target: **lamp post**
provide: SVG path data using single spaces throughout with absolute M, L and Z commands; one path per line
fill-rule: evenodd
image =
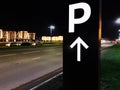
M 120 18 L 117 18 L 115 21 L 116 24 L 120 25 Z M 118 29 L 118 39 L 120 42 L 120 29 Z
M 116 24 L 120 24 L 120 18 L 117 18 L 115 22 Z
M 50 28 L 50 32 L 51 40 L 50 40 L 52 44 L 52 33 L 55 28 L 55 26 L 53 25 L 51 25 L 47 28 Z
M 120 42 L 120 29 L 118 29 L 118 39 Z

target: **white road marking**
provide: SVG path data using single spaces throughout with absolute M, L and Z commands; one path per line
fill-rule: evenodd
M 41 52 L 39 51 L 33 51 L 29 52 L 25 52 L 21 54 L 28 54 L 37 52 Z
M 32 58 L 32 60 L 36 60 L 42 58 L 40 57 L 34 57 L 36 58 Z
M 0 57 L 12 56 L 17 55 L 15 54 L 8 54 L 4 55 L 0 55 Z
M 60 75 L 64 73 L 62 72 L 52 77 L 45 81 L 34 87 L 29 90 L 34 90 L 41 86 L 42 85 L 46 83 Z

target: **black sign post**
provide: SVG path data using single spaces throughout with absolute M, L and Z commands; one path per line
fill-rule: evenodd
M 98 90 L 99 78 L 99 62 L 98 58 L 99 54 L 99 41 L 98 37 L 99 29 L 99 1 L 95 0 L 90 1 L 85 0 L 84 2 L 70 2 L 69 6 L 68 7 L 69 12 L 68 25 L 68 29 L 64 34 L 64 47 L 63 51 L 64 51 L 63 55 L 63 59 L 64 77 L 64 89 L 67 90 L 71 89 L 74 90 L 89 90 L 87 89 L 94 90 Z

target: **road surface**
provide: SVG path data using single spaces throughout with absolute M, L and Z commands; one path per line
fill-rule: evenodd
M 104 43 L 102 44 L 101 45 L 101 49 L 102 49 L 113 46 L 115 44 L 113 43 Z
M 0 51 L 0 90 L 8 90 L 13 89 L 17 87 L 30 81 L 40 77 L 48 73 L 57 69 L 58 68 L 62 67 L 63 63 L 62 62 L 62 47 L 41 47 L 43 48 L 38 48 L 20 49 L 6 50 Z

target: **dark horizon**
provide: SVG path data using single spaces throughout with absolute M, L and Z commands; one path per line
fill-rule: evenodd
M 37 36 L 48 35 L 50 35 L 49 25 L 55 25 L 56 28 L 55 29 L 53 32 L 53 35 L 63 35 L 63 31 L 64 31 L 66 27 L 66 23 L 65 18 L 67 17 L 69 17 L 64 14 L 65 10 L 64 8 L 66 7 L 64 2 L 62 1 L 57 1 L 54 0 L 50 1 L 43 1 L 39 3 L 39 2 L 22 2 L 15 2 L 15 4 L 10 2 L 6 4 L 7 3 L 2 3 L 1 7 L 0 5 L 1 10 L 0 19 L 0 29 L 13 30 L 17 31 L 20 30 L 26 30 L 30 32 L 35 32 Z M 5 7 L 6 6 L 8 7 Z
M 66 7 L 68 7 L 65 1 L 61 0 L 62 1 L 56 1 L 54 0 L 48 1 L 45 0 L 41 2 L 35 2 L 31 1 L 27 2 L 20 2 L 16 1 L 15 4 L 10 1 L 11 2 L 5 3 L 7 2 L 2 2 L 0 8 L 1 13 L 0 16 L 0 27 L 1 29 L 16 30 L 24 30 L 24 29 L 29 31 L 30 32 L 34 32 L 38 35 L 36 36 L 49 35 L 50 35 L 50 31 L 48 27 L 50 25 L 55 25 L 56 28 L 55 29 L 53 33 L 53 35 L 63 35 L 65 30 L 67 29 L 68 25 L 68 20 L 67 22 L 68 15 L 66 15 Z M 117 0 L 116 2 L 112 1 L 102 1 L 102 37 L 105 38 L 110 39 L 114 39 L 118 38 L 118 30 L 120 27 L 120 25 L 115 24 L 115 20 L 120 16 L 119 2 Z
M 103 38 L 112 39 L 112 40 L 118 38 L 118 30 L 120 27 L 120 25 L 116 24 L 115 21 L 116 19 L 120 17 L 120 12 L 119 1 L 118 0 L 116 1 L 111 1 L 113 0 L 108 1 L 104 1 L 106 0 L 102 1 L 102 32 L 103 36 L 102 34 Z

